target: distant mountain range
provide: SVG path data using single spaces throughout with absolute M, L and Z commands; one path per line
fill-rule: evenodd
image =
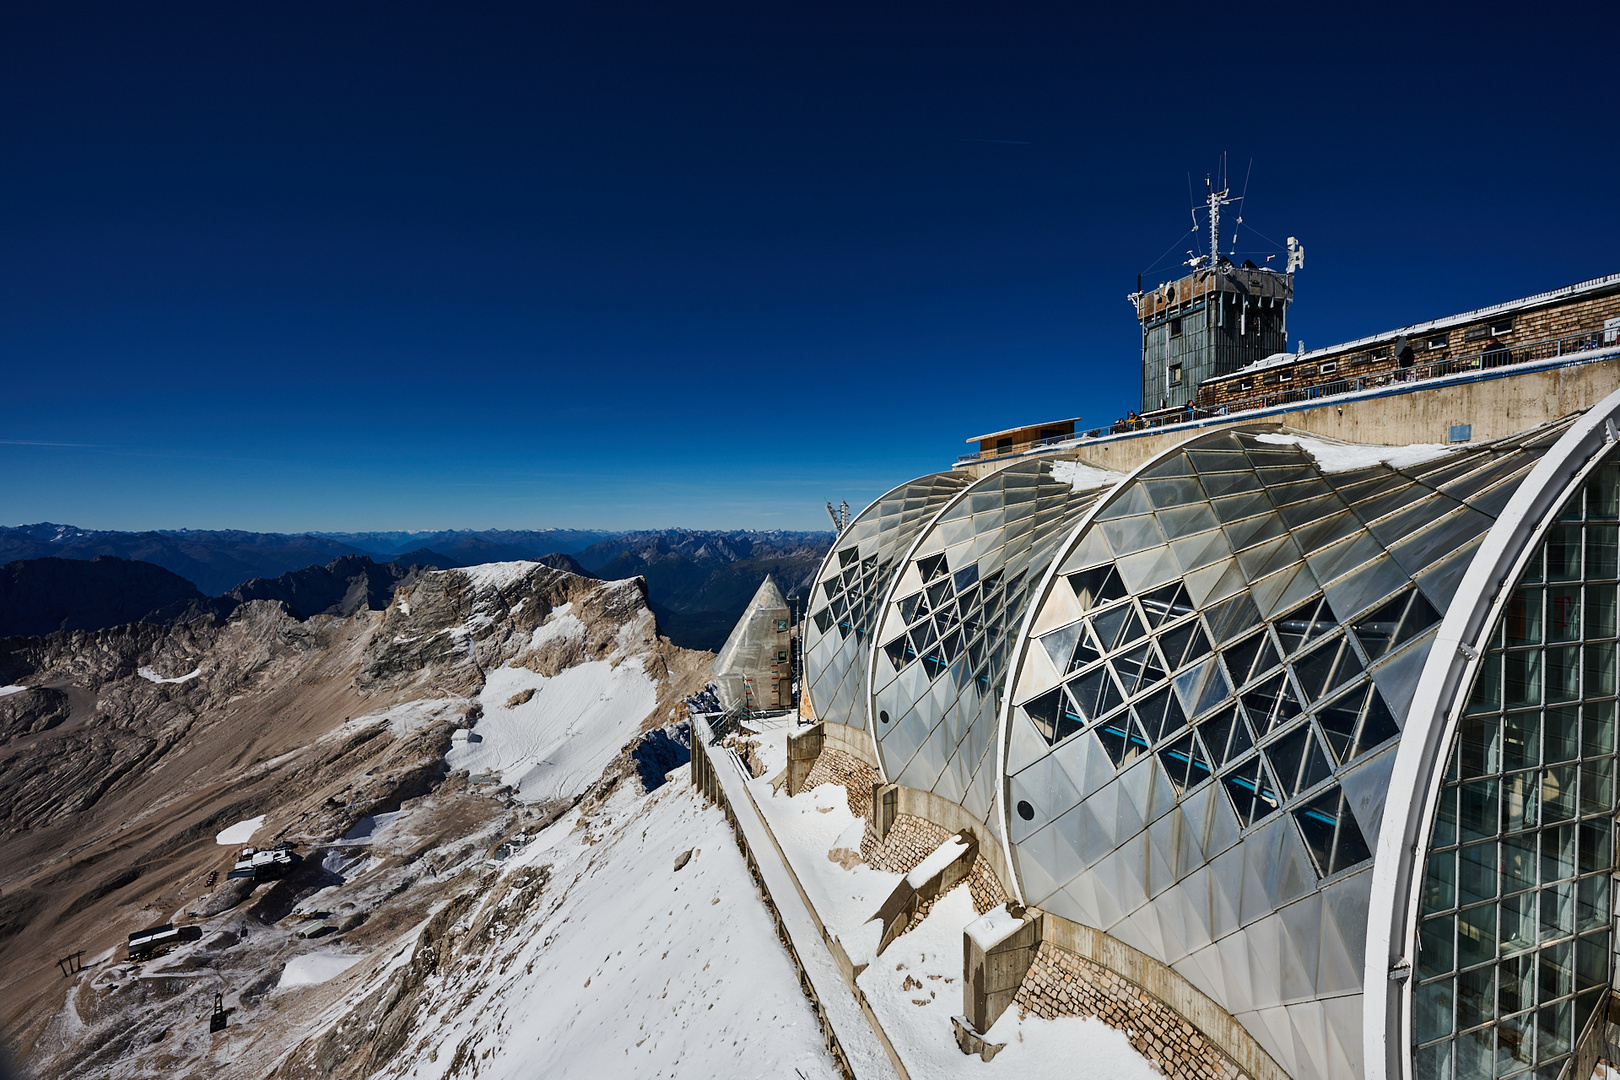
M 790 602 L 806 597 L 815 570 L 831 542 L 831 533 L 667 530 L 618 533 L 584 530 L 480 531 L 273 534 L 226 530 L 106 531 L 43 523 L 0 529 L 0 601 L 0 634 L 41 634 L 57 629 L 95 629 L 136 621 L 162 622 L 205 614 L 223 617 L 247 599 L 280 599 L 299 617 L 385 607 L 394 588 L 425 568 L 446 568 L 495 561 L 540 560 L 559 569 L 610 580 L 640 575 L 647 579 L 650 603 L 665 634 L 683 647 L 717 650 L 766 574 L 772 574 Z
M 165 530 L 138 532 L 91 530 L 48 522 L 0 529 L 0 563 L 46 557 L 86 559 L 107 555 L 159 565 L 186 579 L 207 595 L 219 595 L 255 577 L 273 577 L 347 555 L 365 555 L 381 562 L 403 561 L 452 566 L 535 558 L 552 553 L 573 553 L 616 534 L 592 530 L 471 531 L 279 534 L 228 530 Z

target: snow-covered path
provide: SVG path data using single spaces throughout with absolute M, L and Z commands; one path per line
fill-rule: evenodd
M 962 1012 L 963 928 L 977 917 L 965 883 L 939 899 L 921 925 L 896 939 L 857 981 L 911 1076 L 940 1080 L 956 1076 L 966 1080 L 1062 1080 L 1079 1075 L 1106 1080 L 1154 1080 L 1161 1075 L 1130 1044 L 1126 1035 L 1096 1019 L 1020 1017 L 1016 1008 L 1006 1011 L 986 1034 L 988 1041 L 1007 1045 L 990 1063 L 962 1054 L 955 1042 L 950 1017 Z M 824 923 L 854 957 L 875 948 L 880 927 L 872 918 L 901 877 L 829 853 L 858 851 L 865 822 L 849 812 L 845 789 L 827 784 L 790 798 L 783 792 L 773 793 L 769 782 L 786 763 L 786 742 L 793 720 L 764 720 L 761 738 L 765 774 L 747 785 L 773 833 Z

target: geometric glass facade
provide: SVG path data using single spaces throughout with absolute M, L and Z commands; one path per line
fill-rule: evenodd
M 928 791 L 963 805 L 978 820 L 990 820 L 995 791 L 995 736 L 1008 659 L 1033 591 L 1063 536 L 1120 476 L 1059 461 L 1038 459 L 1019 462 L 979 480 L 947 503 L 919 535 L 894 578 L 894 586 L 885 603 L 871 677 L 877 748 L 883 775 L 907 787 Z
M 1093 487 L 1059 483 L 1076 464 L 1028 458 L 975 482 L 951 472 L 902 485 L 841 534 L 818 576 L 807 636 L 805 680 L 817 718 L 866 730 L 885 778 L 961 806 L 999 842 L 1018 901 L 1102 932 L 1168 966 L 1237 1021 L 1284 1072 L 1296 1078 L 1554 1076 L 1565 1067 L 1612 979 L 1620 596 L 1620 458 L 1620 392 L 1588 411 L 1504 439 L 1439 447 L 1357 447 L 1261 423 L 1194 432 L 1124 477 L 1093 471 Z
M 1197 437 L 1146 466 L 1107 497 L 1062 549 L 1038 599 L 1029 639 L 1010 685 L 1003 821 L 1025 902 L 1110 934 L 1173 967 L 1244 1023 L 1290 1075 L 1328 1077 L 1359 1073 L 1365 917 L 1373 850 L 1404 713 L 1461 574 L 1500 510 L 1544 453 L 1549 433 L 1460 448 L 1417 450 L 1391 464 L 1315 440 L 1264 430 L 1229 429 Z
M 839 534 L 818 572 L 811 595 L 804 643 L 806 691 L 820 718 L 860 729 L 866 728 L 866 681 L 871 637 L 879 605 L 889 586 L 895 562 L 905 553 L 919 531 L 951 497 L 968 485 L 970 478 L 957 472 L 927 475 L 894 488 L 869 505 Z
M 1519 578 L 1490 637 L 1449 752 L 1421 885 L 1412 1026 L 1418 1077 L 1428 1080 L 1558 1075 L 1610 982 L 1615 811 L 1617 546 L 1620 539 L 1620 464 L 1600 465 L 1561 510 Z

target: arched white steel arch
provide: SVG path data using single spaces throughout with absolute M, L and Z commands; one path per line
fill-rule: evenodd
M 1112 506 L 1117 498 L 1145 473 L 1182 451 L 1186 446 L 1211 433 L 1201 429 L 1145 461 L 1129 472 L 1089 509 L 1058 544 L 1037 588 L 1032 592 L 1006 668 L 1009 684 L 1016 680 L 1033 639 L 1033 626 L 1055 579 L 1066 554 L 1098 516 Z M 1003 695 L 996 731 L 996 769 L 997 785 L 992 813 L 999 817 L 998 833 L 1006 865 L 1013 880 L 1005 883 L 1020 904 L 1027 903 L 1020 877 L 1007 816 L 1007 747 L 1013 706 L 1011 692 Z M 1255 425 L 1273 430 L 1280 425 Z
M 1363 1033 L 1365 1080 L 1413 1080 L 1413 1043 L 1410 1025 L 1419 893 L 1417 883 L 1428 853 L 1430 829 L 1441 787 L 1438 782 L 1459 718 L 1459 704 L 1474 680 L 1486 640 L 1500 618 L 1508 596 L 1562 506 L 1620 437 L 1620 391 L 1616 391 L 1579 418 L 1546 453 L 1512 495 L 1465 572 L 1442 622 L 1415 690 L 1391 775 L 1375 856 L 1368 915 Z

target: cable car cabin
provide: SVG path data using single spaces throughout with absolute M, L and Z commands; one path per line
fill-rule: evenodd
M 291 850 L 292 845 L 284 843 L 265 851 L 250 846 L 242 850 L 232 870 L 228 872 L 227 877 L 233 879 L 249 878 L 255 881 L 271 880 L 283 877 L 302 861 L 302 857 Z
M 171 947 L 181 939 L 181 931 L 171 924 L 164 924 L 159 926 L 128 934 L 128 951 L 130 960 L 142 960 L 147 959 Z

